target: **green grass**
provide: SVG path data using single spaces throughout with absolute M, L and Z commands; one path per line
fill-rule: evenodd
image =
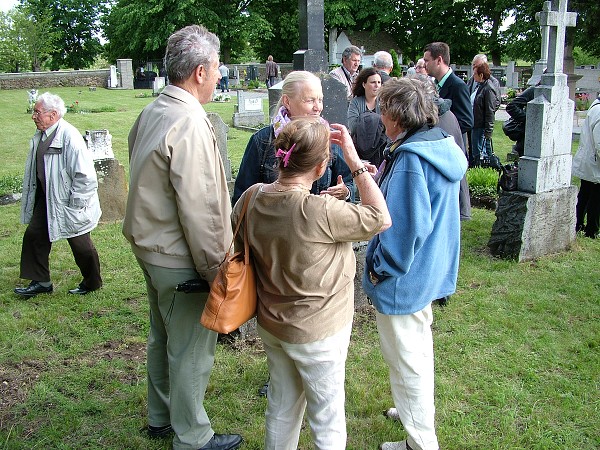
M 457 292 L 445 308 L 434 307 L 437 428 L 442 449 L 596 449 L 600 447 L 600 270 L 600 241 L 578 237 L 571 251 L 524 263 L 490 257 L 486 246 L 495 216 L 490 210 L 474 209 L 472 221 L 462 223 L 461 262 Z M 118 223 L 101 224 L 92 234 L 100 255 L 105 286 L 101 290 L 84 297 L 72 297 L 66 292 L 81 280 L 66 240 L 54 245 L 50 263 L 56 293 L 25 300 L 13 295 L 12 288 L 19 283 L 18 270 L 21 240 L 25 227 L 19 224 L 19 205 L 0 206 L 0 449 L 169 449 L 170 441 L 149 441 L 138 432 L 146 423 L 145 345 L 148 329 L 148 313 L 143 278 Z M 382 359 L 372 309 L 366 308 L 357 311 L 347 365 L 347 397 L 348 449 L 375 449 L 382 442 L 406 437 L 400 425 L 384 418 L 381 412 L 392 405 L 386 366 Z M 265 357 L 259 342 L 237 343 L 233 346 L 219 345 L 205 404 L 216 432 L 241 432 L 246 440 L 241 449 L 263 449 L 265 399 L 258 397 L 257 390 L 267 378 Z M 117 112 L 66 116 L 82 130 L 109 128 L 117 156 L 126 165 L 126 135 L 138 112 L 152 98 L 136 99 L 133 91 L 79 91 L 65 88 L 55 91 L 92 108 L 113 105 Z M 26 92 L 0 91 L 0 118 L 4 118 L 5 133 L 0 178 L 21 172 L 33 123 L 25 113 Z M 238 164 L 250 133 L 229 130 L 233 165 Z M 233 105 L 221 103 L 206 105 L 230 122 Z M 511 144 L 494 135 L 496 154 L 508 153 Z M 307 426 L 302 432 L 299 449 L 313 448 Z

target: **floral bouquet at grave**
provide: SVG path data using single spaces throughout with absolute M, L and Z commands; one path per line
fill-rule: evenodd
M 35 104 L 37 100 L 38 95 L 38 91 L 36 89 L 32 89 L 28 91 L 28 105 L 27 112 L 28 114 L 32 114 L 34 109 Z
M 231 100 L 231 96 L 227 94 L 221 93 L 214 96 L 213 101 L 218 102 L 228 102 Z

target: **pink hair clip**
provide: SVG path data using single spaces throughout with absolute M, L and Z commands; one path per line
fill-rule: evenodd
M 294 149 L 296 145 L 296 143 L 294 143 L 287 152 L 283 150 L 280 148 L 278 148 L 275 156 L 279 158 L 279 157 L 283 158 L 283 167 L 287 167 L 291 154 Z

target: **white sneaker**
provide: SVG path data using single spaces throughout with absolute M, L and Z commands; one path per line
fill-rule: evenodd
M 399 442 L 386 442 L 382 444 L 379 446 L 379 450 L 407 450 L 407 448 L 406 441 L 403 441 Z
M 390 419 L 400 421 L 400 417 L 398 412 L 396 408 L 395 407 L 391 407 L 393 408 L 390 408 L 383 413 L 385 417 L 390 418 Z

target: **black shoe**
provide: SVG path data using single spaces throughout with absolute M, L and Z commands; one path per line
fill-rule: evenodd
M 210 441 L 198 450 L 234 450 L 238 448 L 241 444 L 243 440 L 241 436 L 237 434 L 214 434 Z
M 79 286 L 75 288 L 68 291 L 70 293 L 68 294 L 81 295 L 85 295 L 89 293 L 95 291 L 90 289 L 80 284 Z
M 258 391 L 259 396 L 263 397 L 267 397 L 270 378 L 269 378 Z
M 169 424 L 161 427 L 157 427 L 148 425 L 145 430 L 149 438 L 154 439 L 161 439 L 170 437 L 173 433 L 172 425 Z
M 42 293 L 53 293 L 53 284 L 47 287 L 43 286 L 37 281 L 32 281 L 27 288 L 15 288 L 14 291 L 17 294 L 27 298 L 35 296 Z
M 447 306 L 448 301 L 449 297 L 447 296 L 445 297 L 443 297 L 435 300 L 431 303 L 437 303 L 440 307 L 444 307 Z

